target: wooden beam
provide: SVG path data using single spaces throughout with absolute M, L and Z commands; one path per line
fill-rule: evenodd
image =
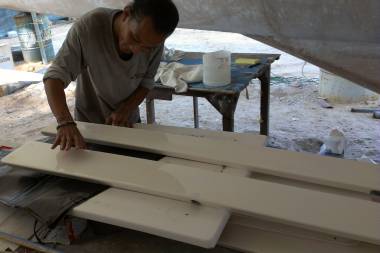
M 338 235 L 357 240 L 380 244 L 380 204 L 375 202 L 311 190 L 235 176 L 226 175 L 189 167 L 158 162 L 99 152 L 84 150 L 72 150 L 68 152 L 50 149 L 50 144 L 35 142 L 24 144 L 1 161 L 7 164 L 36 170 L 58 175 L 106 184 L 115 187 L 175 199 L 188 201 L 192 200 L 207 205 L 228 208 L 236 212 L 295 226 Z

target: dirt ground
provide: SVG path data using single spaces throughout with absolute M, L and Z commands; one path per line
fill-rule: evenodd
M 350 112 L 351 107 L 371 107 L 380 105 L 380 100 L 374 101 L 367 101 L 356 104 L 333 104 L 333 109 L 322 108 L 318 103 L 319 68 L 308 63 L 258 42 L 237 34 L 178 29 L 174 35 L 168 39 L 167 46 L 182 50 L 193 51 L 211 51 L 219 49 L 225 49 L 236 52 L 281 53 L 281 60 L 274 64 L 272 70 L 272 77 L 270 115 L 270 130 L 269 145 L 285 149 L 317 153 L 320 146 L 331 130 L 336 128 L 342 131 L 347 139 L 348 144 L 345 153 L 345 158 L 352 159 L 359 159 L 364 155 L 380 163 L 380 121 L 372 118 L 372 114 L 355 114 Z M 44 92 L 42 83 L 37 83 L 8 96 L 0 97 L 0 144 L 13 143 L 21 144 L 26 141 L 41 138 L 39 131 L 48 124 L 54 122 Z M 175 96 L 173 101 L 156 101 L 156 119 L 158 124 L 193 127 L 192 99 L 188 97 Z M 246 99 L 246 93 L 242 92 L 235 115 L 235 126 L 236 132 L 257 132 L 259 128 L 259 93 L 260 85 L 255 79 L 248 89 L 250 99 Z M 221 130 L 222 123 L 220 114 L 204 99 L 199 99 L 200 127 L 208 129 Z M 60 25 L 53 28 L 53 41 L 56 51 L 60 46 L 70 25 Z M 73 109 L 75 84 L 71 84 L 66 91 L 69 107 Z M 145 119 L 145 104 L 141 108 L 143 123 Z

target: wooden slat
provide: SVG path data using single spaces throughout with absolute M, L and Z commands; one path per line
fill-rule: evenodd
M 332 194 L 326 193 L 236 176 L 225 175 L 194 168 L 110 154 L 85 150 L 73 150 L 68 152 L 52 150 L 49 144 L 32 142 L 24 145 L 3 159 L 3 163 L 37 170 L 59 175 L 97 182 L 124 189 L 181 200 L 194 200 L 207 205 L 229 208 L 237 212 L 256 216 L 278 222 L 343 236 L 348 238 L 380 244 L 380 207 L 379 203 Z
M 244 168 L 261 173 L 344 189 L 368 193 L 374 190 L 380 190 L 380 166 L 367 163 L 322 156 L 263 147 L 251 148 L 235 141 L 217 140 L 204 137 L 185 136 L 139 129 L 134 129 L 78 122 L 78 126 L 87 141 L 102 144 L 135 149 L 175 157 L 238 168 Z M 55 135 L 56 131 L 54 125 L 43 130 L 43 134 Z
M 313 252 L 320 253 L 318 252 L 333 253 L 376 253 L 380 252 L 380 246 L 366 243 L 355 243 L 347 245 L 343 245 L 335 242 L 327 242 L 323 240 L 305 238 L 302 235 L 298 236 L 293 236 L 285 233 L 281 233 L 275 230 L 258 228 L 253 228 L 241 225 L 231 224 L 227 224 L 226 228 L 224 231 L 218 244 L 225 247 L 247 253 L 269 252 L 270 253 L 298 253 Z
M 215 246 L 224 227 L 230 215 L 230 211 L 226 208 L 220 207 L 215 208 L 202 205 L 195 205 L 187 202 L 164 198 L 146 194 L 113 188 L 111 188 L 75 207 L 70 214 L 79 217 L 128 228 L 187 243 L 206 248 L 211 248 Z M 208 164 L 175 158 L 165 157 L 160 162 L 189 166 L 219 173 L 225 172 L 222 166 Z
M 216 172 L 225 173 L 229 175 L 232 175 L 246 177 L 250 177 L 251 173 L 249 170 L 240 168 L 225 167 L 223 166 L 210 164 L 199 162 L 189 160 L 170 157 L 164 157 L 159 161 L 168 164 L 184 165 L 184 166 L 202 169 L 209 171 Z
M 224 227 L 230 215 L 227 209 L 195 205 L 188 202 L 179 201 L 120 189 L 110 188 L 73 209 L 72 215 L 101 222 L 152 234 L 159 236 L 207 248 L 211 248 L 215 246 Z
M 258 134 L 250 133 L 238 133 L 223 131 L 215 131 L 206 129 L 178 127 L 173 126 L 169 126 L 154 124 L 144 124 L 138 123 L 134 125 L 134 129 L 140 129 L 147 130 L 158 131 L 162 133 L 166 133 L 198 137 L 205 137 L 213 139 L 225 140 L 230 141 L 235 141 L 248 146 L 255 147 L 262 147 L 266 145 L 267 140 L 267 136 Z
M 128 228 L 187 243 L 207 248 L 211 248 L 215 246 L 223 229 L 230 215 L 230 210 L 222 207 L 210 207 L 203 205 L 195 205 L 187 202 L 170 199 L 114 188 L 110 188 L 76 207 L 72 210 L 71 214 L 78 217 L 95 220 L 101 222 Z M 187 166 L 217 173 L 226 173 L 245 177 L 249 175 L 249 171 L 243 169 L 225 168 L 222 166 L 175 158 L 168 157 L 164 157 L 160 162 Z

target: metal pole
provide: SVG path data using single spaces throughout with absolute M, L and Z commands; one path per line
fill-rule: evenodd
M 146 100 L 146 110 L 147 120 L 147 124 L 154 124 L 155 122 L 155 110 L 154 99 L 148 98 Z
M 30 249 L 37 250 L 35 251 L 46 253 L 63 253 L 60 251 L 55 250 L 44 246 L 37 243 L 32 242 L 28 240 L 6 233 L 2 232 L 0 232 L 0 239 L 2 239 Z
M 269 118 L 270 98 L 270 78 L 271 70 L 270 72 L 271 67 L 270 64 L 269 64 L 266 70 L 263 74 L 263 75 L 259 77 L 259 79 L 261 83 L 261 87 L 260 112 L 260 134 L 268 136 L 269 134 Z
M 39 27 L 37 15 L 35 12 L 31 12 L 31 14 L 37 39 L 40 50 L 41 56 L 42 56 L 42 60 L 43 64 L 47 64 L 48 63 L 45 51 L 44 42 L 43 44 L 41 32 Z
M 193 97 L 193 104 L 194 120 L 194 128 L 199 128 L 199 119 L 198 102 L 198 97 L 194 96 Z

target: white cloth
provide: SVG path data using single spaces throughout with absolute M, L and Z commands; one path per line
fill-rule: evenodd
M 203 78 L 203 64 L 195 65 L 186 65 L 179 63 L 175 62 L 169 63 L 161 62 L 155 77 L 155 81 L 161 80 L 161 83 L 166 86 L 173 87 L 175 91 L 179 93 L 187 91 L 188 87 L 187 83 L 197 82 L 201 82 Z

